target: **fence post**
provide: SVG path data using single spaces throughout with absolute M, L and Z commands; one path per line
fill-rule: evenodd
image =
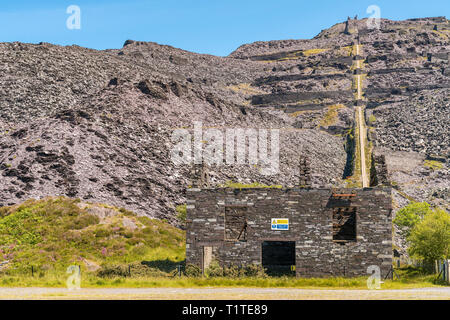
M 450 283 L 450 273 L 449 275 L 450 269 L 450 260 L 444 260 L 444 281 L 447 281 L 445 282 Z
M 31 266 L 32 277 L 34 277 L 34 268 L 35 267 Z

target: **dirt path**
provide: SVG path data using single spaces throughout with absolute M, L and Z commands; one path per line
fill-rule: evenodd
M 323 299 L 340 300 L 394 299 L 409 300 L 435 299 L 450 300 L 450 287 L 436 288 L 407 289 L 395 290 L 334 290 L 274 288 L 110 288 L 69 290 L 65 288 L 0 288 L 0 299 L 80 299 L 84 300 L 95 299 L 111 299 L 132 300 L 136 299 L 155 300 L 178 300 L 176 299 L 197 300 L 222 299 L 229 300 L 261 299 L 298 300 L 319 300 Z

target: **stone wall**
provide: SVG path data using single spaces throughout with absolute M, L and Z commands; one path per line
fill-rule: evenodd
M 360 276 L 367 275 L 367 268 L 371 265 L 379 265 L 383 278 L 389 271 L 392 264 L 392 220 L 391 188 L 341 189 L 337 190 L 300 188 L 292 189 L 261 188 L 255 189 L 188 189 L 186 263 L 202 266 L 203 261 L 203 247 L 213 247 L 214 257 L 222 266 L 256 264 L 262 264 L 262 241 L 295 241 L 296 269 L 297 276 L 308 277 L 341 276 Z M 333 212 L 336 208 L 356 210 L 356 239 L 352 241 L 333 241 Z M 245 235 L 238 240 L 226 240 L 225 212 L 236 208 L 246 214 Z M 289 218 L 289 230 L 271 230 L 271 218 Z
M 371 165 L 372 165 L 370 173 L 370 185 L 373 186 L 381 185 L 386 186 L 390 185 L 388 172 L 385 156 L 386 155 L 382 155 L 372 154 L 372 158 Z

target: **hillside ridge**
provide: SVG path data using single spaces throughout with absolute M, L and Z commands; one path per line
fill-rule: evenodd
M 185 189 L 189 185 L 191 170 L 189 166 L 176 165 L 170 161 L 173 128 L 193 128 L 193 121 L 201 121 L 205 127 L 230 128 L 280 128 L 280 172 L 271 176 L 263 175 L 257 165 L 220 166 L 211 170 L 212 183 L 218 185 L 231 181 L 238 183 L 295 186 L 299 178 L 298 158 L 306 149 L 311 160 L 313 187 L 356 186 L 352 176 L 352 130 L 354 126 L 354 43 L 358 37 L 364 51 L 363 66 L 367 75 L 363 76 L 364 96 L 367 106 L 364 116 L 368 127 L 368 139 L 375 155 L 385 154 L 390 180 L 404 193 L 413 198 L 449 208 L 448 138 L 449 126 L 449 78 L 450 26 L 445 17 L 396 21 L 382 19 L 380 29 L 369 29 L 365 19 L 338 23 L 309 40 L 287 40 L 251 43 L 241 46 L 227 57 L 198 54 L 151 42 L 128 40 L 122 48 L 98 51 L 77 46 L 59 46 L 47 44 L 0 43 L 0 162 L 0 206 L 14 205 L 27 199 L 61 195 L 92 202 L 106 203 L 178 225 L 176 207 L 185 203 Z M 399 193 L 395 197 L 395 205 L 399 208 L 409 201 Z

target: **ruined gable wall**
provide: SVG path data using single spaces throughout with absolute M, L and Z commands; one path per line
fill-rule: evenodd
M 380 266 L 382 276 L 388 274 L 392 261 L 391 188 L 367 188 L 365 189 L 342 189 L 338 190 L 320 189 L 192 189 L 188 189 L 187 226 L 187 262 L 201 266 L 203 246 L 215 246 L 216 258 L 223 266 L 232 264 L 241 265 L 261 263 L 261 241 L 296 241 L 296 271 L 298 276 L 350 276 L 367 275 L 367 266 L 372 265 Z M 333 207 L 349 205 L 356 207 L 357 217 L 357 241 L 340 244 L 333 241 L 332 225 Z M 225 206 L 243 206 L 247 208 L 247 241 L 225 241 Z M 277 231 L 271 230 L 271 218 L 289 218 L 289 230 Z M 332 195 L 337 193 L 342 194 L 357 194 L 351 201 L 333 199 Z

